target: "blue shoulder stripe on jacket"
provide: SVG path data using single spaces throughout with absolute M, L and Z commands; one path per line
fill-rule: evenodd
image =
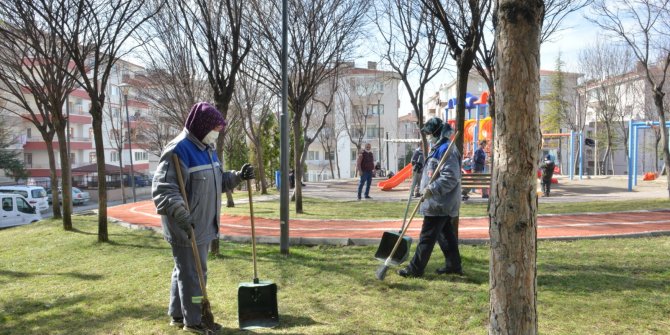
M 187 168 L 190 168 L 203 165 L 211 165 L 207 150 L 201 150 L 192 142 L 189 139 L 185 138 L 176 145 L 173 152 L 178 155 L 180 159 Z M 212 158 L 214 162 L 218 162 L 218 160 L 215 152 L 212 153 Z
M 433 158 L 440 160 L 448 148 L 449 144 L 449 141 L 445 141 L 444 143 L 440 144 L 440 146 L 435 150 L 431 156 Z

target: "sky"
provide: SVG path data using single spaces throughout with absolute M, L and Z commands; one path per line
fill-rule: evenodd
M 553 34 L 549 41 L 544 42 L 541 46 L 541 63 L 540 68 L 543 70 L 554 70 L 556 66 L 556 60 L 560 53 L 561 58 L 565 65 L 562 71 L 571 72 L 579 72 L 579 67 L 578 60 L 580 51 L 588 47 L 589 44 L 594 42 L 598 33 L 599 29 L 585 19 L 583 12 L 574 13 L 565 20 L 562 25 L 563 29 Z M 437 91 L 440 85 L 454 80 L 455 76 L 451 71 L 444 71 L 430 83 L 428 85 L 427 93 L 431 93 Z M 399 109 L 399 116 L 405 115 L 412 110 L 405 88 L 401 85 L 399 91 L 400 106 Z M 356 61 L 356 67 L 365 67 L 368 59 L 361 59 Z

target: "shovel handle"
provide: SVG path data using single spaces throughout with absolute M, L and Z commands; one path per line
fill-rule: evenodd
M 259 281 L 257 271 L 256 248 L 256 241 L 255 230 L 254 215 L 253 206 L 252 191 L 252 187 L 251 180 L 247 178 L 247 185 L 249 201 L 250 217 L 252 248 L 253 272 L 254 272 L 253 281 L 256 285 Z
M 199 251 L 195 239 L 195 233 L 193 227 L 189 227 L 191 236 L 190 240 L 193 254 L 194 254 L 195 261 L 199 282 L 200 287 L 203 294 L 204 300 L 207 300 L 206 284 L 205 283 L 204 276 L 200 259 Z M 173 153 L 172 157 L 175 165 L 175 170 L 177 175 L 177 179 L 180 190 L 186 209 L 190 214 L 190 209 L 186 192 L 181 168 L 179 156 Z
M 422 203 L 425 199 L 425 195 L 422 195 L 420 199 L 414 209 L 409 219 L 405 225 L 403 222 L 403 227 L 397 240 L 394 246 L 384 264 L 389 264 L 398 248 L 408 228 L 419 208 Z M 428 183 L 429 184 L 433 182 L 436 178 L 439 173 L 439 171 L 445 163 L 447 159 L 447 156 L 449 156 L 453 150 L 453 146 L 460 134 L 457 130 L 453 138 L 454 139 L 449 145 L 446 151 L 440 160 L 435 170 L 437 173 L 433 173 Z
M 406 224 L 407 220 L 407 215 L 409 211 L 410 206 L 412 197 L 414 193 L 414 191 L 416 184 L 416 179 L 414 175 L 415 172 L 413 170 L 412 177 L 412 181 L 407 202 L 406 209 L 404 213 L 403 222 L 400 230 L 401 232 L 404 228 Z

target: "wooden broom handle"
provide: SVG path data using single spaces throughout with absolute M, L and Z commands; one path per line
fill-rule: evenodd
M 201 290 L 203 294 L 203 298 L 207 301 L 207 295 L 206 288 L 199 252 L 195 238 L 195 233 L 192 226 L 190 228 L 191 236 L 190 240 L 195 260 L 198 277 Z M 175 169 L 180 190 L 186 209 L 190 214 L 190 209 L 186 192 L 182 173 L 181 168 L 180 160 L 177 154 L 173 153 L 172 157 L 175 165 Z

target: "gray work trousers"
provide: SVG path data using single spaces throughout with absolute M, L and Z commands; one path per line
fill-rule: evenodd
M 193 297 L 202 297 L 202 292 L 200 286 L 193 252 L 191 247 L 180 247 L 172 245 L 172 250 L 174 262 L 174 266 L 171 278 L 170 299 L 168 311 L 168 315 L 178 318 L 183 317 L 185 324 L 191 326 L 201 324 L 201 304 L 199 301 L 193 302 Z M 207 281 L 207 266 L 208 244 L 197 245 L 205 281 Z

